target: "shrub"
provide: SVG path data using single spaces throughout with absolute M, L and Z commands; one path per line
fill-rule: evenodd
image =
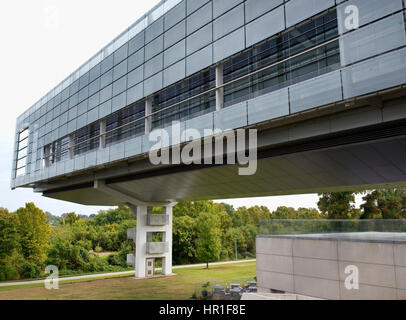
M 116 266 L 123 266 L 123 261 L 122 256 L 121 256 L 118 254 L 111 254 L 107 257 L 107 261 L 109 265 Z
M 99 246 L 96 246 L 95 248 L 95 252 L 99 253 L 102 252 L 103 252 L 103 248 Z
M 75 270 L 81 270 L 85 269 L 85 265 L 89 260 L 89 253 L 85 248 L 78 246 L 73 246 L 71 245 L 69 249 L 70 249 L 70 259 L 68 267 L 68 269 Z
M 48 252 L 48 257 L 46 261 L 46 265 L 53 265 L 57 266 L 61 270 L 67 270 L 88 271 L 88 269 L 93 269 L 88 264 L 90 261 L 90 256 L 88 250 L 78 245 L 73 245 L 68 242 L 58 241 L 60 242 L 55 243 Z
M 120 264 L 119 265 L 124 267 L 128 267 L 127 262 L 127 254 L 133 253 L 132 243 L 131 245 L 129 242 L 126 242 L 122 243 L 120 251 L 119 251 L 117 256 L 118 256 L 117 260 Z
M 89 240 L 80 240 L 76 242 L 76 245 L 80 246 L 88 250 L 91 250 L 92 248 L 92 242 Z
M 228 261 L 229 259 L 229 255 L 227 250 L 226 249 L 222 249 L 220 255 L 220 260 L 223 261 Z
M 100 257 L 94 255 L 90 255 L 87 263 L 84 264 L 83 270 L 89 272 L 91 272 L 104 271 L 105 267 L 105 265 Z
M 0 279 L 1 281 L 12 280 L 16 280 L 20 279 L 20 276 L 18 271 L 16 267 L 9 263 L 8 263 L 4 265 L 0 265 Z
M 47 265 L 53 265 L 57 266 L 60 270 L 64 270 L 68 269 L 68 265 L 70 264 L 70 251 L 69 244 L 70 243 L 59 240 L 61 241 L 56 242 L 49 250 L 48 252 L 48 256 L 46 262 Z
M 41 268 L 37 265 L 33 263 L 29 262 L 25 262 L 22 267 L 20 271 L 20 273 L 21 277 L 26 278 L 38 278 L 41 274 Z

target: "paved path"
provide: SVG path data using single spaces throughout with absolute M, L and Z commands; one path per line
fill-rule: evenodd
M 74 280 L 85 279 L 89 279 L 101 277 L 108 277 L 118 275 L 130 275 L 135 273 L 132 269 L 131 271 L 127 271 L 108 273 L 97 274 L 77 276 L 67 277 L 60 277 L 59 281 Z M 0 283 L 0 287 L 11 286 L 17 286 L 33 284 L 37 284 L 44 283 L 44 280 L 33 280 L 31 281 L 24 281 L 4 283 Z M 222 262 L 210 263 L 210 266 L 230 264 L 240 263 L 245 262 L 256 262 L 256 258 L 251 260 L 242 260 Z M 206 265 L 205 263 L 203 264 L 184 265 L 178 266 L 173 266 L 173 269 L 179 269 L 195 267 L 205 267 Z M 159 268 L 156 270 L 160 270 Z

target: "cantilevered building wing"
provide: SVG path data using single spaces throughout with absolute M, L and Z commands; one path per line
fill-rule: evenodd
M 179 199 L 216 199 L 345 190 L 363 189 L 406 181 L 406 110 L 405 106 L 406 58 L 405 5 L 403 0 L 209 0 L 168 0 L 161 2 L 18 118 L 15 136 L 15 147 L 11 183 L 12 188 L 27 187 L 53 198 L 91 205 L 111 205 L 122 203 L 165 205 Z M 149 138 L 152 131 L 159 128 L 167 128 L 169 133 L 174 121 L 178 121 L 182 131 L 191 128 L 203 133 L 205 129 L 232 130 L 242 128 L 258 129 L 258 170 L 254 176 L 238 176 L 237 166 L 229 165 L 218 166 L 152 165 L 147 156 L 153 143 Z M 175 132 L 171 138 L 174 144 L 183 144 L 190 140 Z

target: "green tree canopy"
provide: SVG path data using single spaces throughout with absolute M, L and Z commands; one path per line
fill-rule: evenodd
M 0 208 L 0 259 L 10 256 L 17 250 L 18 250 L 20 246 L 19 242 L 18 225 L 18 218 L 15 213 L 11 213 L 6 209 Z
M 62 219 L 61 217 L 56 216 L 49 212 L 45 212 L 46 217 L 47 219 L 47 223 L 52 226 L 56 226 L 59 225 Z
M 69 212 L 71 213 L 66 213 L 62 215 L 61 223 L 64 225 L 73 225 L 81 219 L 80 215 L 77 215 L 73 212 Z
M 174 206 L 173 211 L 173 216 L 176 217 L 187 215 L 190 217 L 194 218 L 198 217 L 201 212 L 210 212 L 210 213 L 214 211 L 214 205 L 213 201 L 180 201 Z
M 27 203 L 25 207 L 18 209 L 16 213 L 19 221 L 17 230 L 20 236 L 20 241 L 22 253 L 24 257 L 27 261 L 35 263 L 38 265 L 42 265 L 46 258 L 46 254 L 48 249 L 48 243 L 50 236 L 50 227 L 46 222 L 46 217 L 44 213 L 32 203 Z
M 233 217 L 235 210 L 233 206 L 229 204 L 225 203 L 221 203 L 217 205 L 222 206 L 227 213 L 231 217 Z
M 120 205 L 116 208 L 110 209 L 106 211 L 102 210 L 94 217 L 94 223 L 99 226 L 104 225 L 116 223 L 119 224 L 126 220 L 135 220 L 136 216 L 128 206 L 124 205 Z
M 330 219 L 358 219 L 360 215 L 360 210 L 356 209 L 354 205 L 355 203 L 355 194 L 352 192 L 333 192 L 331 193 L 325 193 L 319 194 L 320 198 L 318 204 L 320 211 Z
M 364 202 L 361 206 L 363 213 L 361 217 L 363 219 L 406 219 L 406 189 L 400 188 L 395 188 L 393 189 L 384 189 L 372 191 L 367 193 L 363 198 Z
M 173 260 L 175 264 L 186 264 L 190 262 L 195 262 L 197 257 L 196 254 L 195 241 L 197 237 L 196 222 L 194 218 L 187 216 L 181 216 L 173 220 Z
M 202 212 L 196 220 L 197 227 L 197 231 L 196 250 L 198 258 L 202 261 L 206 262 L 207 269 L 209 266 L 209 262 L 218 261 L 220 256 L 221 248 L 221 231 L 219 227 L 219 220 L 218 216 L 206 212 Z

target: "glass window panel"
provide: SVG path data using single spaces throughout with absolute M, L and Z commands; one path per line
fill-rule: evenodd
M 406 45 L 406 39 L 404 19 L 405 19 L 403 13 L 398 13 L 380 21 L 354 31 L 343 36 L 341 40 L 341 57 L 342 65 L 345 66 L 359 61 L 402 46 Z
M 63 138 L 58 140 L 52 144 L 51 149 L 51 153 L 50 162 L 53 163 L 63 161 L 69 158 L 69 137 L 65 137 Z
M 25 157 L 17 161 L 17 169 L 21 168 L 26 166 L 27 162 L 27 158 Z
M 145 100 L 137 103 L 123 109 L 107 117 L 106 122 L 106 145 L 110 145 L 120 141 L 126 140 L 143 134 L 145 133 L 145 123 L 144 119 L 142 119 L 145 115 Z
M 114 43 L 113 43 L 109 45 L 105 48 L 105 55 L 106 57 L 113 53 L 114 51 Z
M 340 71 L 336 71 L 300 83 L 290 87 L 290 94 L 291 112 L 293 113 L 305 110 L 319 106 L 342 100 L 341 79 Z
M 22 149 L 27 147 L 28 145 L 28 139 L 26 139 L 22 140 L 20 143 L 19 141 L 19 147 L 18 145 L 19 150 L 23 150 Z
M 21 132 L 20 131 L 19 137 L 19 141 L 21 141 L 27 138 L 28 138 L 28 128 L 26 129 Z
M 129 33 L 129 37 L 130 39 L 132 38 L 146 28 L 147 24 L 147 18 L 145 18 L 139 22 L 130 29 Z
M 205 92 L 215 87 L 215 74 L 214 69 L 210 69 L 197 75 L 182 81 L 156 95 L 153 101 L 153 113 L 171 106 L 184 100 Z M 186 101 L 167 110 L 165 110 L 153 116 L 153 128 L 168 126 L 174 121 L 189 119 L 196 116 L 202 115 L 215 110 L 215 93 L 213 90 L 212 92 L 190 100 Z
M 18 159 L 20 159 L 27 156 L 27 152 L 28 148 L 23 148 L 23 149 L 18 151 Z
M 351 5 L 356 5 L 361 13 L 359 17 L 359 26 L 361 27 L 369 23 L 392 13 L 402 10 L 402 0 L 391 0 L 387 1 L 377 0 L 351 0 L 338 6 L 338 17 L 340 34 L 349 31 L 345 26 L 345 21 L 348 16 L 345 12 L 346 8 Z
M 90 68 L 93 68 L 94 67 L 103 60 L 103 52 L 98 53 L 91 61 L 90 64 Z
M 129 40 L 129 33 L 127 32 L 124 34 L 114 42 L 114 46 L 115 50 L 119 49 L 122 46 Z
M 161 5 L 149 14 L 148 20 L 148 24 L 150 24 L 155 21 L 159 19 L 164 13 L 164 7 L 165 6 Z
M 164 13 L 166 13 L 173 8 L 183 0 L 167 0 L 164 5 Z
M 403 48 L 354 65 L 346 68 L 343 71 L 343 79 L 344 99 L 346 99 L 399 85 L 404 84 L 406 80 L 406 49 Z
M 23 168 L 17 169 L 16 172 L 16 177 L 25 175 L 26 173 L 26 169 L 25 167 Z
M 231 59 L 224 64 L 224 83 L 235 80 L 271 65 L 330 40 L 338 36 L 337 18 L 336 11 L 328 13 L 324 13 L 314 19 L 296 27 L 288 32 L 266 40 L 248 51 Z M 328 72 L 338 69 L 340 64 L 338 40 L 330 44 L 274 66 L 226 86 L 224 98 L 226 107 L 290 85 L 319 75 Z
M 70 77 L 64 81 L 62 85 L 62 88 L 63 90 L 69 87 L 69 86 L 72 82 L 71 77 Z
M 86 153 L 95 149 L 99 148 L 99 142 L 100 126 L 98 122 L 87 126 L 75 132 L 74 139 L 74 155 L 78 155 Z

